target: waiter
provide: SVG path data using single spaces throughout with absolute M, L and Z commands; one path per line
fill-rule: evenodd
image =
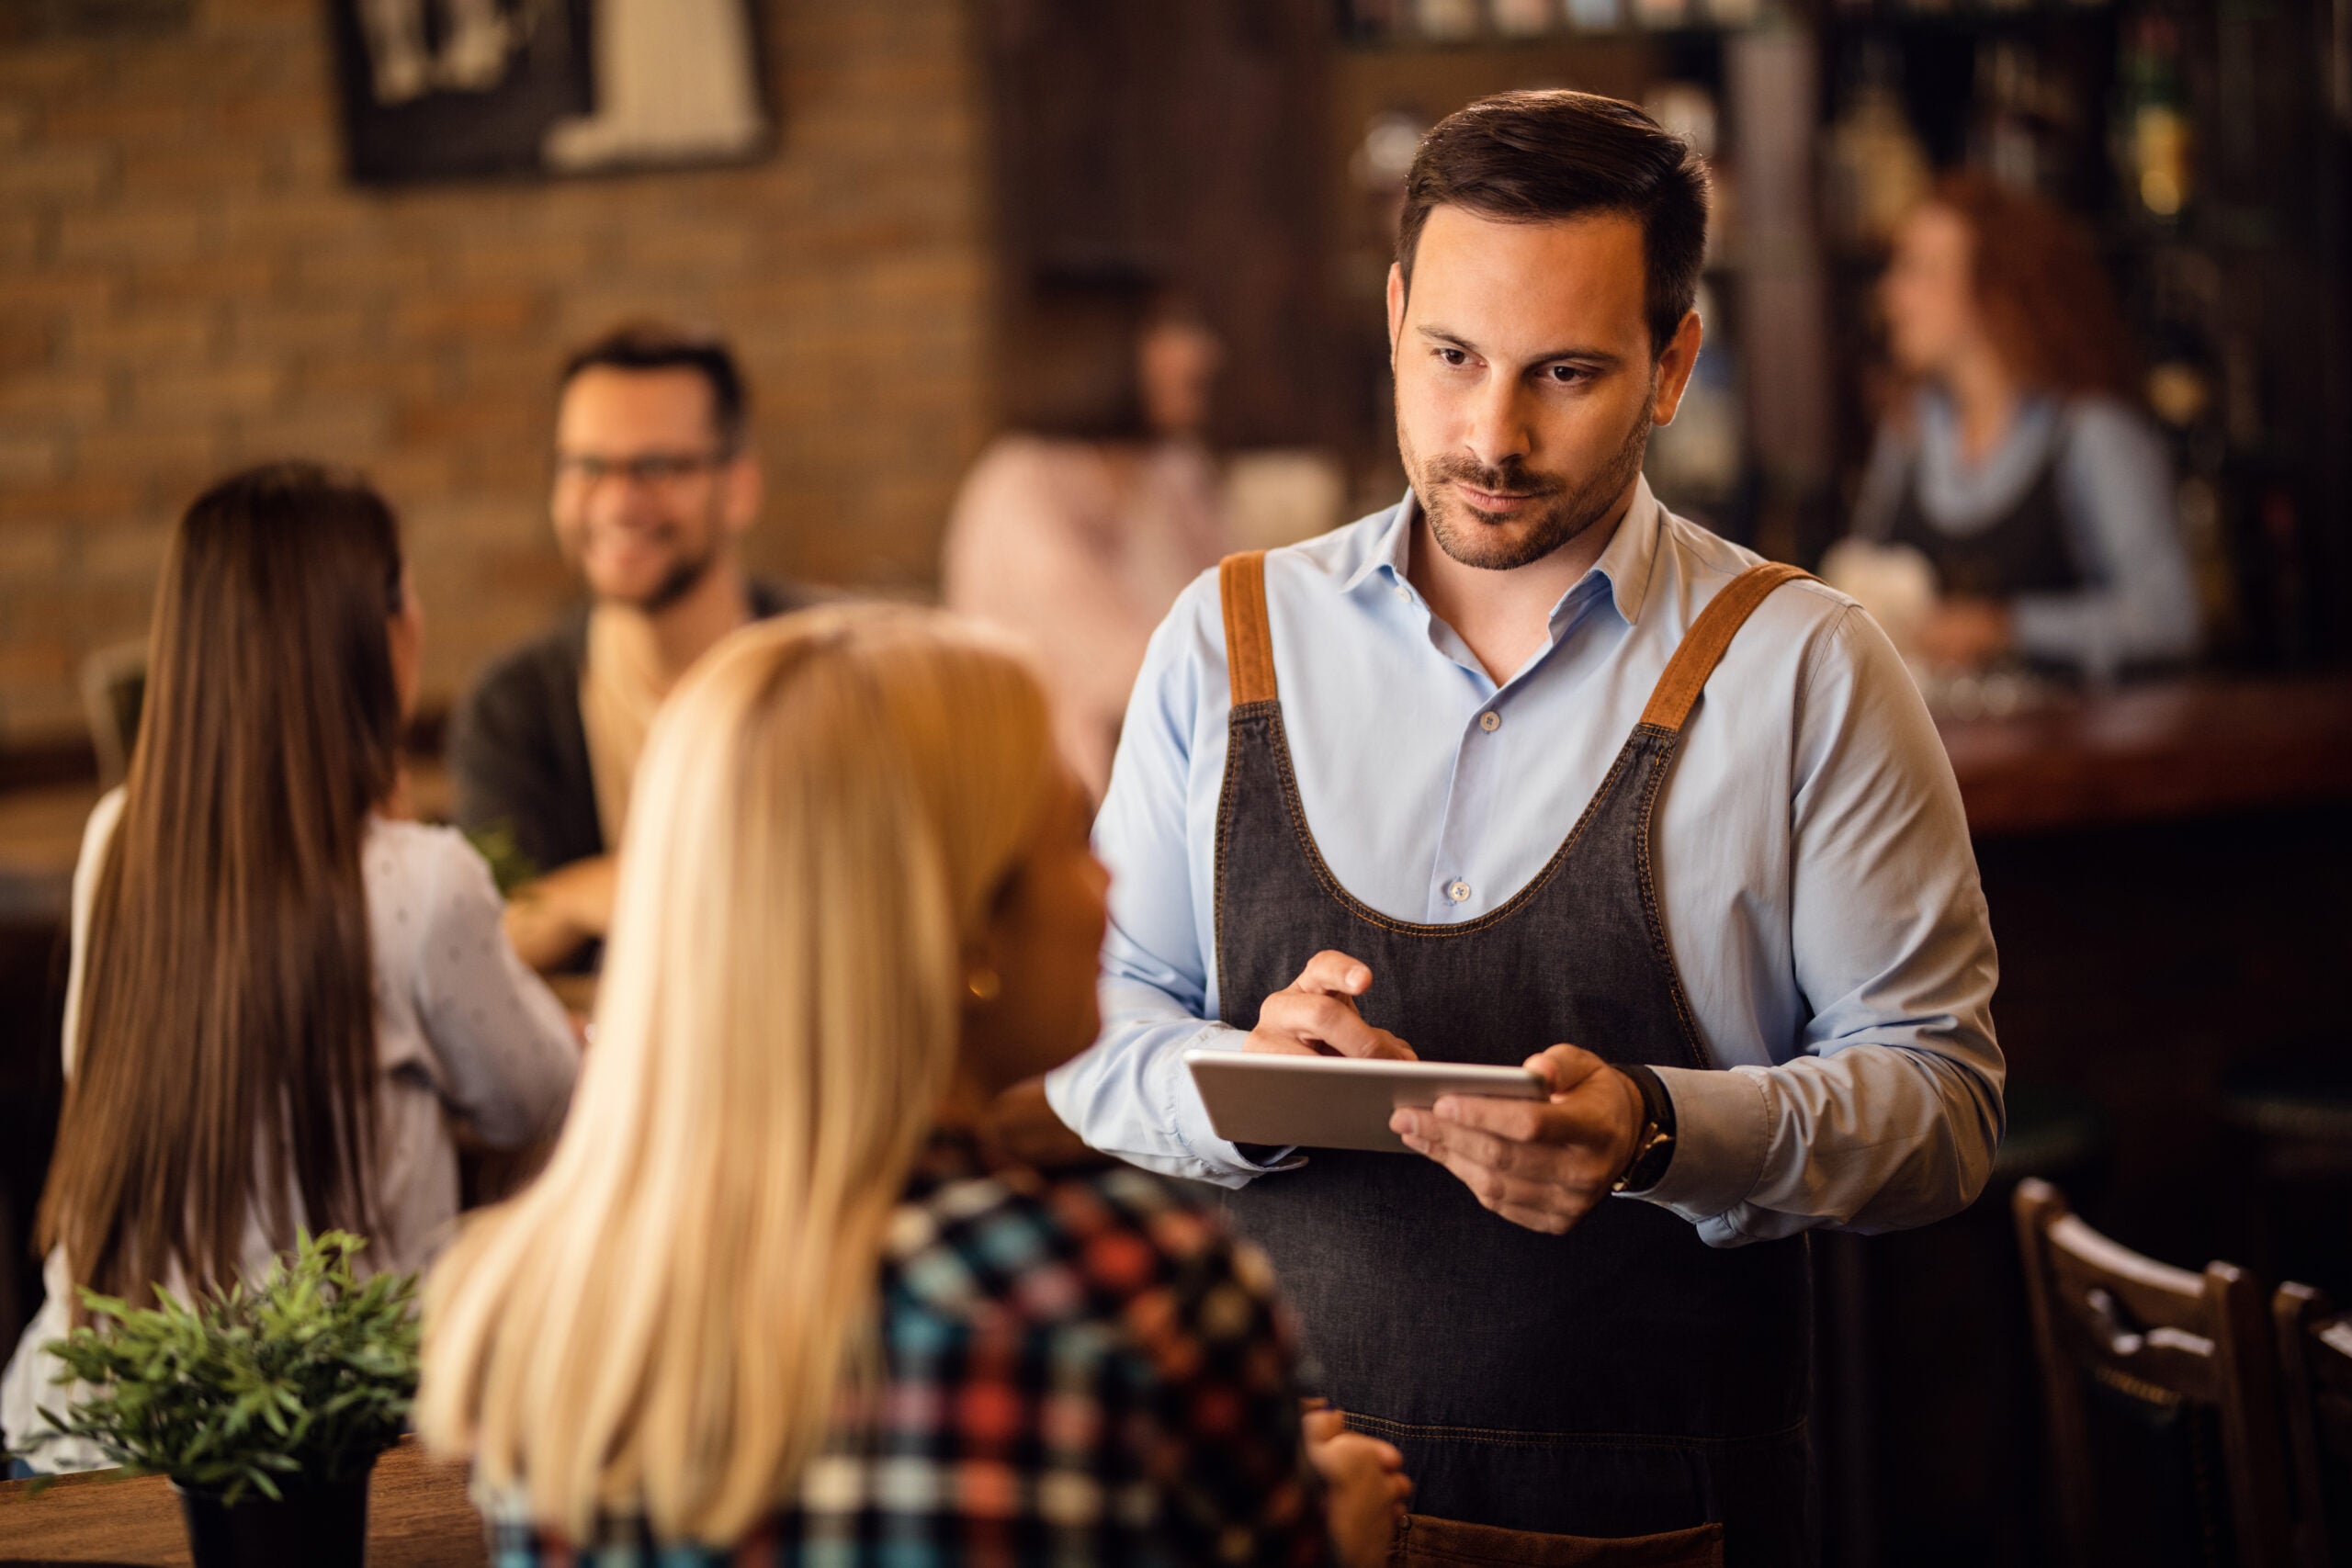
M 1269 1249 L 1332 1396 L 1356 1427 L 1399 1444 L 1417 1483 L 1406 1562 L 1567 1562 L 1555 1537 L 1656 1537 L 1641 1562 L 1795 1563 L 1812 1558 L 1806 1230 L 1919 1225 L 1962 1209 L 1984 1185 L 2002 1126 L 2001 1066 L 1988 1015 L 1996 962 L 1959 795 L 1936 733 L 1892 647 L 1853 603 L 1664 511 L 1640 476 L 1649 428 L 1670 421 L 1696 357 L 1708 178 L 1686 147 L 1634 107 L 1589 95 L 1544 91 L 1477 102 L 1430 132 L 1412 169 L 1387 299 L 1397 425 L 1410 491 L 1399 505 L 1301 546 L 1232 560 L 1189 589 L 1155 636 L 1129 712 L 1096 840 L 1114 874 L 1100 1043 L 1046 1082 L 1054 1111 L 1090 1144 L 1144 1166 L 1229 1187 L 1236 1219 Z M 1201 1047 L 1530 1065 L 1552 1082 L 1548 1104 L 1456 1098 L 1391 1122 L 1419 1156 L 1237 1146 L 1216 1136 L 1180 1057 Z

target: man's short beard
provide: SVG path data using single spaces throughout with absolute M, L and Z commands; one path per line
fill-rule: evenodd
M 646 615 L 658 615 L 683 601 L 707 578 L 718 560 L 718 551 L 714 530 L 710 545 L 699 554 L 676 560 L 651 593 L 639 600 L 635 607 Z
M 1657 382 L 1654 369 L 1649 391 L 1628 432 L 1609 462 L 1579 483 L 1526 468 L 1515 458 L 1492 468 L 1456 455 L 1435 458 L 1423 468 L 1403 435 L 1403 421 L 1399 419 L 1400 448 L 1408 471 L 1440 547 L 1453 560 L 1480 570 L 1510 570 L 1546 558 L 1606 518 L 1638 475 L 1645 457 Z M 1492 525 L 1464 518 L 1457 509 L 1468 504 L 1442 493 L 1444 481 L 1461 482 L 1489 492 L 1548 497 L 1520 536 L 1505 535 Z
M 682 554 L 672 565 L 651 592 L 635 601 L 632 607 L 648 615 L 659 615 L 683 601 L 707 579 L 719 558 L 725 533 L 722 502 L 715 495 L 704 510 L 702 518 L 703 547 L 697 554 Z

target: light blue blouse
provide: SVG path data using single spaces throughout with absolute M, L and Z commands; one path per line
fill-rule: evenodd
M 1930 389 L 1917 394 L 1910 427 L 1882 426 L 1857 501 L 1854 532 L 1862 538 L 1884 539 L 1894 526 L 1905 483 L 1915 484 L 1919 507 L 1929 525 L 1957 537 L 1987 529 L 2018 504 L 2056 452 L 2058 494 L 2075 558 L 2085 566 L 2088 585 L 2073 593 L 2020 595 L 2010 604 L 2017 649 L 2030 657 L 2102 676 L 2132 664 L 2186 659 L 2200 640 L 2197 600 L 2177 514 L 2173 472 L 2161 438 L 2144 418 L 2117 400 L 2031 398 L 2023 402 L 2004 442 L 1978 463 L 1962 456 L 1957 413 L 1948 397 Z

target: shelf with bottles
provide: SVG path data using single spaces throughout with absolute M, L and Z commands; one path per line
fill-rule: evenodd
M 1781 0 L 1340 0 L 1343 38 L 1357 48 L 1412 48 L 1523 43 L 1534 44 L 1645 35 L 1733 32 L 1779 20 L 1786 8 Z

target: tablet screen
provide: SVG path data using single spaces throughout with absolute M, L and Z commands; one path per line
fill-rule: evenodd
M 1546 1081 L 1524 1068 L 1460 1064 L 1264 1054 L 1195 1048 L 1183 1057 L 1218 1135 L 1236 1143 L 1409 1153 L 1386 1122 L 1397 1108 L 1427 1108 L 1447 1093 L 1540 1100 L 1549 1094 Z

